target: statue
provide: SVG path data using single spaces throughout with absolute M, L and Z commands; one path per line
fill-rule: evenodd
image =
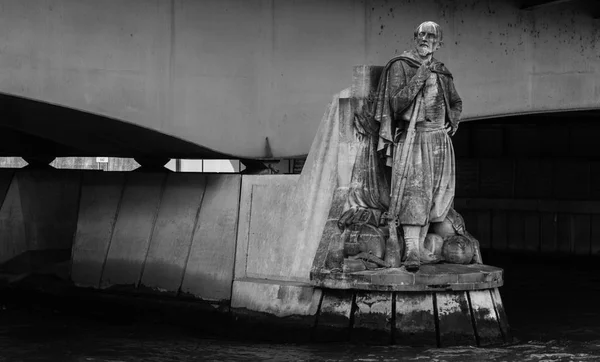
M 372 339 L 371 331 L 388 341 L 391 328 L 401 343 L 410 343 L 416 335 L 419 341 L 430 340 L 432 344 L 443 345 L 442 339 L 452 334 L 453 344 L 480 344 L 482 335 L 495 335 L 489 340 L 499 343 L 512 341 L 498 289 L 503 283 L 503 269 L 483 264 L 478 241 L 467 231 L 464 220 L 453 208 L 455 192 L 455 157 L 451 137 L 457 132 L 463 103 L 455 88 L 452 73 L 432 55 L 442 45 L 443 35 L 439 25 L 426 21 L 414 31 L 414 48 L 389 61 L 385 67 L 365 65 L 354 66 L 352 87 L 336 96 L 324 118 L 324 129 L 337 137 L 329 136 L 337 146 L 336 186 L 310 273 L 311 284 L 322 289 L 323 293 L 317 318 L 319 326 L 352 326 L 353 340 Z M 437 327 L 452 326 L 446 333 Z
M 429 223 L 443 222 L 451 206 L 455 191 L 455 164 L 453 147 L 450 138 L 457 130 L 463 104 L 454 86 L 452 75 L 445 66 L 433 57 L 433 53 L 443 45 L 443 33 L 438 24 L 431 22 L 425 22 L 417 27 L 414 34 L 415 49 L 405 52 L 399 57 L 391 60 L 384 70 L 378 91 L 377 107 L 375 118 L 380 123 L 378 151 L 383 153 L 387 165 L 392 167 L 391 186 L 392 190 L 389 213 L 390 224 L 399 223 L 403 229 L 406 252 L 405 267 L 409 270 L 418 270 L 420 263 L 420 247 L 427 234 Z
M 465 229 L 462 217 L 452 209 L 455 190 L 455 159 L 451 138 L 457 131 L 462 109 L 462 101 L 455 88 L 452 73 L 432 55 L 443 45 L 443 34 L 439 25 L 433 22 L 423 22 L 414 32 L 414 48 L 389 61 L 382 71 L 376 93 L 371 95 L 354 118 L 355 129 L 362 141 L 354 166 L 348 198 L 349 207 L 339 219 L 338 226 L 342 232 L 340 243 L 344 253 L 343 271 L 348 272 L 385 267 L 401 267 L 402 260 L 407 271 L 417 272 L 422 262 L 482 263 L 478 243 Z M 334 257 L 341 258 L 341 252 L 330 254 Z

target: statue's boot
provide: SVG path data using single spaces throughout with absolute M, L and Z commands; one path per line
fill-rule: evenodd
M 406 250 L 406 258 L 404 264 L 407 271 L 415 272 L 419 270 L 420 266 L 420 250 L 419 243 L 420 239 L 421 227 L 412 225 L 403 226 L 404 231 L 404 235 Z

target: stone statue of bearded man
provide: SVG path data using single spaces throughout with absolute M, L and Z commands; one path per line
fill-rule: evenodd
M 404 235 L 405 249 L 404 265 L 408 271 L 417 271 L 420 266 L 419 247 L 426 235 L 430 224 L 443 221 L 452 205 L 455 192 L 455 160 L 453 146 L 450 138 L 457 130 L 463 103 L 454 86 L 452 73 L 432 55 L 442 46 L 443 36 L 440 26 L 433 22 L 423 22 L 414 32 L 414 48 L 391 60 L 383 70 L 378 88 L 374 119 L 380 123 L 377 150 L 391 169 L 391 195 L 389 213 L 390 222 L 401 227 Z M 394 196 L 393 188 L 403 181 L 403 193 Z M 414 125 L 414 133 L 407 132 L 411 119 Z M 407 134 L 411 134 L 409 147 L 402 147 L 407 140 Z M 406 153 L 402 162 L 402 152 Z

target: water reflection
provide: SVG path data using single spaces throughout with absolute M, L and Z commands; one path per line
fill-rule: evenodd
M 72 315 L 49 308 L 41 303 L 21 306 L 0 310 L 0 361 L 161 361 L 428 361 L 600 361 L 600 279 L 600 264 L 595 259 L 577 260 L 536 260 L 527 256 L 509 256 L 495 258 L 495 264 L 506 269 L 506 286 L 501 289 L 509 321 L 518 340 L 513 345 L 493 348 L 414 348 L 398 346 L 363 346 L 344 343 L 336 344 L 275 344 L 246 342 L 224 338 L 217 339 L 198 334 L 188 328 L 116 318 L 109 320 L 91 310 L 85 315 Z
M 103 362 L 130 361 L 332 361 L 524 361 L 592 361 L 600 359 L 600 340 L 583 342 L 565 340 L 531 341 L 499 348 L 415 348 L 396 346 L 360 346 L 348 344 L 270 344 L 252 343 L 221 339 L 198 338 L 174 327 L 147 324 L 113 325 L 93 320 L 62 316 L 25 313 L 21 311 L 11 313 L 0 330 L 0 361 L 99 361 Z

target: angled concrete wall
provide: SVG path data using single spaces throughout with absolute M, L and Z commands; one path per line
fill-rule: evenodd
M 5 262 L 27 251 L 64 250 L 68 251 L 71 247 L 77 221 L 81 173 L 76 171 L 58 172 L 4 169 L 0 173 L 0 199 L 2 203 L 0 209 L 0 264 Z
M 98 287 L 100 282 L 114 228 L 125 180 L 125 173 L 101 173 L 95 174 L 87 173 L 83 176 L 77 228 L 72 250 L 71 278 L 77 285 Z
M 71 249 L 77 218 L 79 202 L 79 194 L 82 174 L 78 171 L 54 172 L 43 170 L 23 170 L 16 172 L 16 180 L 19 184 L 19 189 L 22 209 L 25 222 L 25 229 L 29 250 L 60 249 Z
M 347 97 L 351 94 L 348 88 L 333 98 L 323 117 L 301 175 L 271 176 L 245 176 L 242 181 L 242 187 L 236 257 L 235 277 L 231 305 L 238 313 L 265 313 L 282 317 L 291 315 L 302 316 L 308 325 L 314 325 L 314 320 L 322 295 L 321 291 L 309 285 L 310 273 L 328 217 L 331 202 L 339 183 L 350 181 L 346 174 L 350 169 L 345 168 L 350 154 L 346 140 L 341 135 L 346 128 L 340 124 L 340 97 Z
M 156 220 L 156 216 L 161 200 L 166 174 L 133 174 L 125 174 L 126 181 L 115 214 L 115 223 L 108 244 L 108 252 L 105 259 L 101 279 L 101 287 L 105 288 L 114 285 L 130 285 L 134 287 L 138 285 L 147 256 L 150 241 Z M 86 192 L 85 187 L 81 193 Z
M 2 205 L 0 209 L 0 263 L 3 263 L 24 252 L 27 251 L 27 242 L 25 234 L 24 220 L 20 197 L 19 187 L 17 182 L 13 182 L 14 171 L 10 170 L 2 170 L 0 177 L 2 189 L 0 190 L 2 197 Z
M 168 294 L 174 296 L 190 296 L 213 302 L 230 300 L 233 275 L 241 180 L 241 175 L 229 175 L 182 173 L 99 173 L 94 175 L 87 173 L 82 184 L 81 202 L 76 235 L 73 246 L 72 279 L 76 286 L 125 290 L 132 292 L 148 291 Z
M 239 216 L 241 182 L 238 175 L 207 175 L 202 203 L 204 206 L 199 211 L 189 254 L 181 287 L 181 292 L 193 295 L 205 300 L 224 300 L 231 299 L 231 288 L 235 255 L 236 238 Z M 213 210 L 221 210 L 217 213 Z

